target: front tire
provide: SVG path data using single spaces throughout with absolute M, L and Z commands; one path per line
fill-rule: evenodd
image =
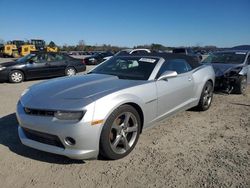
M 239 78 L 239 79 L 235 86 L 235 93 L 240 94 L 245 94 L 246 93 L 247 85 L 247 77 L 246 76 L 242 76 L 240 77 Z
M 24 79 L 24 75 L 21 71 L 15 70 L 13 71 L 11 71 L 9 75 L 9 82 L 14 83 L 21 83 Z
M 69 68 L 66 68 L 65 73 L 66 76 L 72 76 L 76 75 L 76 71 L 75 68 L 71 67 L 67 67 Z
M 100 155 L 107 159 L 113 160 L 122 158 L 129 154 L 134 148 L 138 140 L 141 128 L 141 122 L 140 117 L 137 111 L 132 106 L 128 105 L 122 105 L 115 110 L 108 118 L 104 125 L 101 135 L 100 140 Z
M 205 111 L 209 109 L 211 105 L 213 97 L 213 86 L 211 81 L 207 81 L 204 86 L 202 91 L 198 106 L 197 107 L 198 110 L 201 111 Z

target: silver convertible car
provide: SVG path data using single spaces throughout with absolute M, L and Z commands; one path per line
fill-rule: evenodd
M 215 74 L 211 65 L 201 65 L 192 58 L 184 55 L 159 53 L 155 54 L 151 53 L 147 55 L 138 55 L 116 56 L 104 62 L 95 68 L 86 75 L 54 79 L 37 84 L 24 91 L 17 105 L 17 111 L 16 113 L 19 124 L 18 132 L 20 139 L 23 144 L 36 149 L 66 156 L 70 158 L 79 159 L 86 159 L 97 158 L 101 156 L 107 159 L 119 159 L 129 154 L 134 148 L 143 129 L 150 127 L 160 120 L 181 111 L 195 107 L 203 111 L 208 109 L 212 102 Z

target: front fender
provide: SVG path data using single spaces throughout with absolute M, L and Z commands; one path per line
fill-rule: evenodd
M 134 95 L 128 94 L 121 94 L 123 95 L 116 96 L 110 95 L 112 96 L 107 96 L 103 98 L 96 101 L 95 106 L 92 122 L 95 121 L 99 121 L 102 123 L 92 126 L 100 126 L 98 130 L 98 137 L 100 141 L 100 139 L 101 133 L 104 125 L 109 116 L 113 113 L 112 112 L 120 106 L 127 103 L 134 103 L 138 105 L 142 110 L 143 108 L 143 101 L 138 97 Z
M 195 96 L 199 101 L 204 85 L 209 80 L 211 80 L 214 87 L 215 82 L 215 73 L 213 67 L 209 65 L 204 65 L 201 67 L 197 69 L 199 70 L 195 70 L 193 74 L 195 88 L 194 86 Z
M 95 107 L 93 117 L 93 121 L 97 121 L 101 120 L 101 126 L 102 126 L 103 126 L 105 122 L 112 112 L 120 106 L 124 104 L 131 103 L 133 103 L 140 107 L 142 111 L 144 119 L 143 124 L 143 128 L 146 128 L 150 123 L 154 118 L 155 120 L 157 109 L 157 97 L 156 86 L 155 82 L 148 82 L 147 84 L 143 84 L 138 86 L 129 88 L 110 94 L 95 101 Z M 101 127 L 100 132 L 101 135 L 101 133 L 102 127 Z
M 93 117 L 93 121 L 100 120 L 104 120 L 104 122 L 105 122 L 112 112 L 120 106 L 127 103 L 134 103 L 138 105 L 142 110 L 143 111 L 144 102 L 137 96 L 130 94 L 121 94 L 123 95 L 111 96 L 113 95 L 105 97 L 96 101 L 94 113 Z

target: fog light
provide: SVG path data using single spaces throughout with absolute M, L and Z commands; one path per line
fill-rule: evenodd
M 76 141 L 72 138 L 71 137 L 66 137 L 65 139 L 65 143 L 68 145 L 72 145 L 70 146 L 75 145 Z

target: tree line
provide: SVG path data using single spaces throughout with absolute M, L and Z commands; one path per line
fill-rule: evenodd
M 77 45 L 70 45 L 64 44 L 64 45 L 59 47 L 61 51 L 108 51 L 117 52 L 123 49 L 130 48 L 132 47 L 127 47 L 126 46 L 122 47 L 111 45 L 104 44 L 102 45 L 86 45 L 84 41 L 82 40 L 80 40 Z M 170 51 L 177 47 L 170 47 L 162 45 L 163 44 L 151 43 L 153 44 L 145 45 L 138 45 L 133 47 L 134 48 L 144 48 L 149 49 L 155 51 Z M 214 51 L 220 49 L 215 46 L 209 45 L 211 46 L 189 46 L 195 51 L 200 51 L 204 50 L 208 52 L 209 51 Z M 179 46 L 182 47 L 186 47 L 184 46 Z
M 132 47 L 127 47 L 126 46 L 122 47 L 113 45 L 106 44 L 100 45 L 86 45 L 84 41 L 85 40 L 79 40 L 78 44 L 74 45 L 69 45 L 65 44 L 61 46 L 57 45 L 52 41 L 48 45 L 52 47 L 57 46 L 62 51 L 108 51 L 117 52 L 123 49 L 130 48 Z M 171 47 L 156 43 L 151 43 L 153 44 L 139 45 L 133 47 L 134 48 L 144 48 L 156 51 L 170 51 L 174 49 L 176 47 Z M 212 45 L 204 46 L 200 46 L 196 45 L 198 46 L 189 46 L 195 51 L 201 51 L 203 50 L 208 52 L 211 51 L 215 51 L 222 48 L 219 48 Z M 4 44 L 4 40 L 2 39 L 0 39 L 0 44 Z M 187 47 L 185 46 L 179 46 L 182 47 Z

